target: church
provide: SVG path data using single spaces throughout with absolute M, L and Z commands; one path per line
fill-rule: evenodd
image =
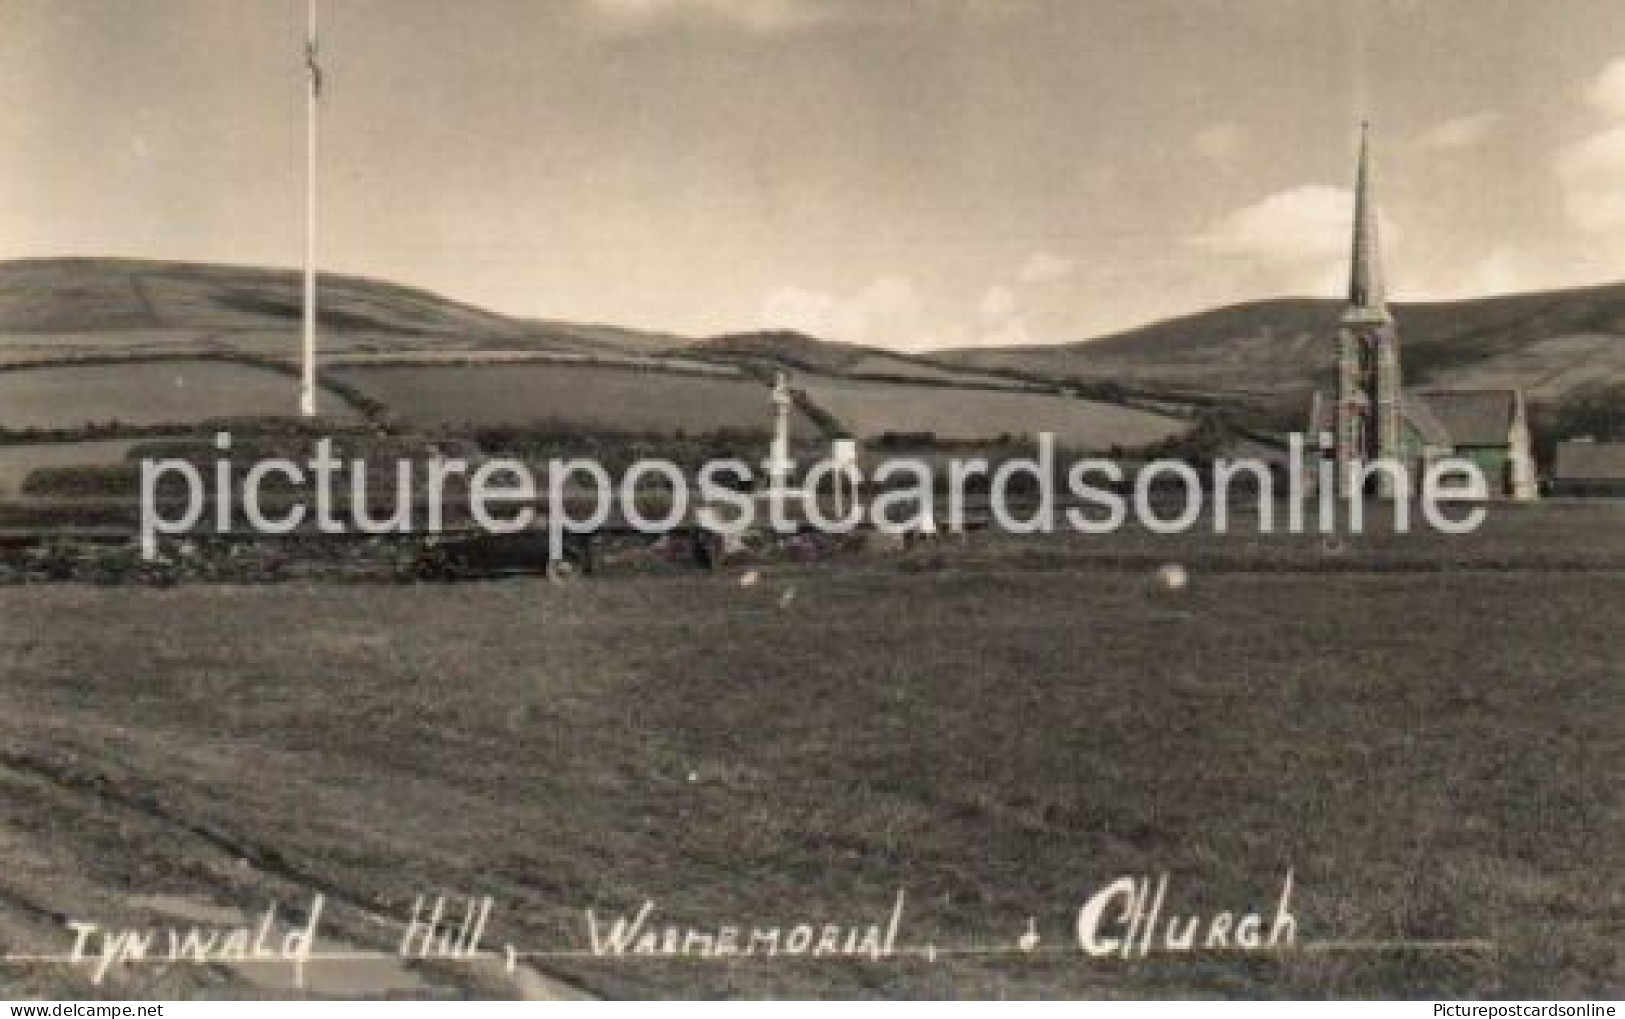
M 1356 180 L 1351 268 L 1347 302 L 1337 334 L 1335 393 L 1315 393 L 1310 422 L 1310 439 L 1329 436 L 1340 494 L 1348 494 L 1352 471 L 1373 461 L 1403 464 L 1413 485 L 1419 485 L 1429 464 L 1447 456 L 1471 460 L 1483 471 L 1491 498 L 1534 499 L 1538 493 L 1524 395 L 1517 389 L 1455 390 L 1405 389 L 1402 374 L 1399 335 L 1384 293 L 1367 128 L 1363 127 Z M 1387 472 L 1373 471 L 1374 494 L 1389 495 Z

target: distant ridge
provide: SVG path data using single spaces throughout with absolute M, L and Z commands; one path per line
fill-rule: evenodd
M 1342 301 L 1291 298 L 1249 302 L 1186 315 L 1092 340 L 1053 345 L 945 350 L 931 355 L 943 362 L 1049 376 L 1167 384 L 1241 392 L 1309 389 L 1331 373 L 1335 331 Z M 1586 384 L 1625 382 L 1625 283 L 1587 288 L 1469 300 L 1394 305 L 1407 379 L 1421 385 L 1522 386 L 1537 396 L 1555 397 Z
M 1250 302 L 1186 315 L 1093 340 L 1048 346 L 957 349 L 906 354 L 871 345 L 835 342 L 784 329 L 744 332 L 699 339 L 609 325 L 523 319 L 491 312 L 420 288 L 332 273 L 322 277 L 322 354 L 334 364 L 497 362 L 556 357 L 671 372 L 711 367 L 764 379 L 774 367 L 825 378 L 797 386 L 828 389 L 830 379 L 902 386 L 915 398 L 927 387 L 1060 393 L 1168 413 L 1240 400 L 1294 406 L 1329 376 L 1340 301 L 1295 298 Z M 179 356 L 204 353 L 286 363 L 296 354 L 300 278 L 290 269 L 85 256 L 0 262 L 0 361 L 21 365 L 80 359 Z M 1461 301 L 1395 305 L 1407 383 L 1418 387 L 1524 388 L 1535 401 L 1559 401 L 1577 390 L 1625 383 L 1625 283 L 1573 290 Z M 850 384 L 834 397 L 852 399 Z
M 1122 405 L 1113 400 L 1090 400 L 1068 387 L 945 364 L 923 357 L 785 332 L 738 334 L 702 340 L 604 325 L 521 319 L 497 314 L 420 289 L 355 276 L 325 275 L 321 282 L 318 383 L 329 392 L 325 407 L 350 407 L 379 427 L 514 436 L 543 434 L 669 436 L 740 434 L 763 428 L 770 412 L 767 385 L 776 369 L 790 372 L 798 409 L 792 427 L 805 439 L 838 435 L 932 443 L 998 441 L 1048 431 L 1081 450 L 1138 447 L 1182 432 L 1190 426 L 1181 409 Z M 104 258 L 69 258 L 0 263 L 0 426 L 12 435 L 61 443 L 166 430 L 180 434 L 228 414 L 275 419 L 294 412 L 302 281 L 293 270 Z

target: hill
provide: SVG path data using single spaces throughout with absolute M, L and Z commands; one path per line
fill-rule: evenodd
M 803 441 L 837 433 L 875 439 L 889 434 L 973 442 L 1050 431 L 1077 448 L 1130 447 L 1163 440 L 1189 426 L 1183 417 L 1085 400 L 1041 380 L 1023 380 L 893 352 L 781 332 L 728 335 L 697 341 L 671 334 L 500 315 L 415 288 L 351 276 L 323 275 L 320 294 L 320 376 L 323 412 L 418 431 L 513 436 L 598 434 L 642 437 L 761 432 L 771 420 L 766 390 L 775 369 L 789 370 L 799 406 L 791 425 Z M 287 418 L 296 407 L 303 280 L 291 270 L 100 258 L 0 262 L 0 432 L 15 440 L 109 440 L 137 435 L 193 432 L 225 417 Z M 12 449 L 28 465 L 39 459 L 33 450 Z
M 1335 333 L 1342 302 L 1332 300 L 1280 299 L 1235 305 L 1168 320 L 1092 340 L 1049 346 L 967 349 L 935 353 L 934 358 L 962 366 L 1043 376 L 1149 384 L 1241 395 L 1290 393 L 1323 383 L 1332 371 Z M 1556 400 L 1587 384 L 1625 382 L 1625 284 L 1464 301 L 1394 305 L 1409 383 L 1464 387 L 1521 386 L 1536 400 Z
M 286 417 L 296 406 L 302 308 L 302 275 L 295 270 L 104 258 L 61 258 L 0 262 L 0 430 L 54 439 L 191 429 L 224 417 Z M 536 422 L 614 427 L 616 400 L 632 386 L 652 393 L 622 416 L 627 430 L 757 426 L 761 415 L 760 384 L 732 368 L 659 355 L 685 342 L 672 334 L 504 316 L 420 289 L 359 277 L 325 274 L 320 279 L 319 323 L 323 412 L 343 419 L 357 412 L 384 422 L 530 425 Z
M 300 326 L 302 275 L 293 270 L 110 258 L 27 259 L 0 263 L 0 331 L 6 354 L 104 353 L 172 347 L 193 351 L 205 335 L 212 346 L 263 353 L 274 339 L 279 350 Z M 322 274 L 319 324 L 327 350 L 361 347 L 390 350 L 478 349 L 501 348 L 613 355 L 672 347 L 680 338 L 597 326 L 531 321 L 503 316 L 420 289 L 354 276 Z

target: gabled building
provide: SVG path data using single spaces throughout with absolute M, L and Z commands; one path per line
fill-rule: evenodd
M 1356 181 L 1349 295 L 1337 334 L 1335 391 L 1316 394 L 1311 412 L 1310 437 L 1329 436 L 1339 492 L 1344 494 L 1359 466 L 1382 462 L 1404 465 L 1413 484 L 1420 484 L 1428 465 L 1447 456 L 1470 459 L 1482 469 L 1492 497 L 1528 499 L 1538 495 L 1524 397 L 1516 390 L 1420 390 L 1404 388 L 1399 331 L 1386 302 L 1371 171 L 1368 133 L 1363 126 Z M 1378 488 L 1369 494 L 1392 495 L 1387 472 L 1372 471 Z
M 1550 480 L 1551 494 L 1566 496 L 1600 496 L 1625 497 L 1625 442 L 1602 442 L 1587 440 L 1571 440 L 1558 443 Z

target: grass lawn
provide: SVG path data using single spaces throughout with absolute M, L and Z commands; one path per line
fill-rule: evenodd
M 869 438 L 886 432 L 909 433 L 928 432 L 943 440 L 986 441 L 1003 435 L 1016 436 L 1050 432 L 1058 444 L 1073 449 L 1106 450 L 1113 446 L 1136 447 L 1153 443 L 1188 430 L 1188 421 L 1112 404 L 1041 393 L 1001 392 L 808 376 L 799 379 L 811 399 L 860 437 Z
M 71 429 L 111 422 L 133 425 L 170 424 L 182 425 L 221 417 L 289 414 L 297 405 L 298 380 L 293 376 L 255 366 L 206 360 L 172 361 L 37 367 L 0 373 L 0 425 L 8 428 Z M 336 394 L 324 394 L 325 413 L 349 419 L 355 411 Z
M 403 420 L 417 426 L 525 424 L 556 421 L 638 430 L 703 432 L 725 428 L 761 428 L 771 423 L 771 406 L 766 388 L 754 380 L 602 366 L 558 364 L 407 366 L 349 365 L 333 369 L 330 376 L 352 385 L 392 409 Z M 816 427 L 800 412 L 792 414 L 792 427 L 798 437 L 817 435 Z
M 1116 876 L 1170 874 L 1170 911 L 1269 910 L 1290 867 L 1301 940 L 1489 939 L 1494 950 L 1303 952 L 1277 956 L 1199 955 L 1092 960 L 1074 952 L 888 960 L 560 961 L 543 967 L 602 993 L 621 995 L 1309 995 L 1600 997 L 1620 992 L 1622 917 L 1622 573 L 1212 574 L 1198 570 L 1182 595 L 1159 591 L 1142 572 L 1017 569 L 990 556 L 916 573 L 884 559 L 765 574 L 757 585 L 698 575 L 426 587 L 101 588 L 66 586 L 0 589 L 1 850 L 16 864 L 0 875 L 0 949 L 72 942 L 51 916 L 112 907 L 120 894 L 183 893 L 247 904 L 317 886 L 369 910 L 401 916 L 419 891 L 493 894 L 490 944 L 585 948 L 585 907 L 615 913 L 655 898 L 661 918 L 701 925 L 881 922 L 900 887 L 909 894 L 900 943 L 1010 946 L 1034 916 L 1046 948 L 1068 948 L 1081 903 Z M 10 977 L 23 990 L 90 993 L 71 970 L 24 969 Z M 155 993 L 183 975 L 131 973 L 118 993 Z

